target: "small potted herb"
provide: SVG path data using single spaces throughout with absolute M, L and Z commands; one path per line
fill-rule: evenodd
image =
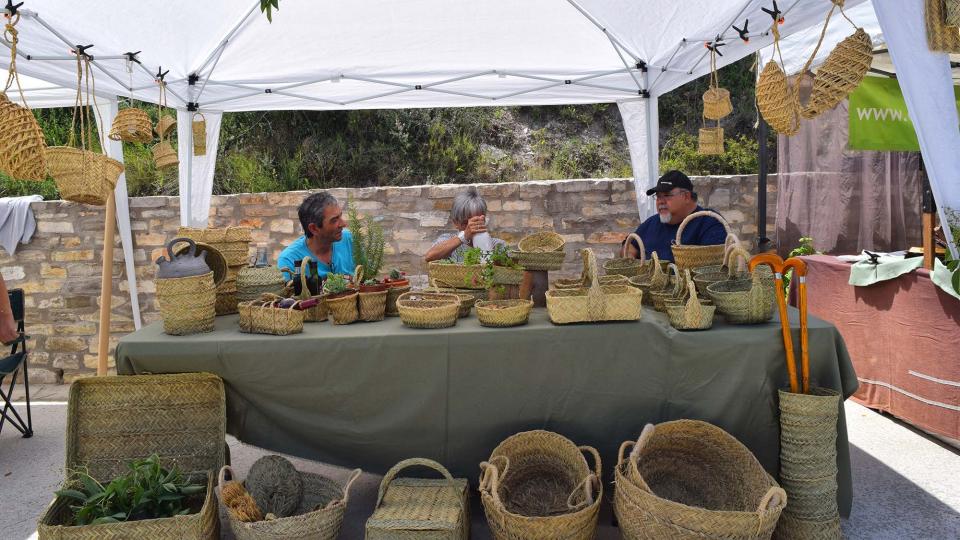
M 389 284 L 383 283 L 376 279 L 367 279 L 360 284 L 359 289 L 359 293 L 372 293 L 386 291 L 390 286 Z
M 390 288 L 396 288 L 409 286 L 409 280 L 406 276 L 406 273 L 394 267 L 389 273 L 388 277 L 383 280 Z
M 347 276 L 336 274 L 329 274 L 324 285 L 325 299 L 330 315 L 333 319 L 334 324 L 349 324 L 355 322 L 359 317 L 358 304 L 357 300 L 358 294 L 357 289 L 352 288 Z
M 351 287 L 347 277 L 343 275 L 330 273 L 328 276 L 323 286 L 323 290 L 326 294 L 328 300 L 331 300 L 348 296 L 357 292 L 357 290 Z

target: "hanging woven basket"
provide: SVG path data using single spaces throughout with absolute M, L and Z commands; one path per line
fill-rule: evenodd
M 702 155 L 720 155 L 724 153 L 724 129 L 718 126 L 716 127 L 703 127 L 699 129 L 698 144 L 698 153 Z
M 924 9 L 928 46 L 931 51 L 937 52 L 960 53 L 960 33 L 957 26 L 953 26 L 947 22 L 949 16 L 956 22 L 951 24 L 958 24 L 957 18 L 959 18 L 960 7 L 957 0 L 926 0 Z
M 162 170 L 179 165 L 178 157 L 176 152 L 169 141 L 162 140 L 158 144 L 154 145 L 152 149 L 154 158 L 155 166 L 158 170 Z
M 771 60 L 764 67 L 757 81 L 756 88 L 756 100 L 759 111 L 763 118 L 773 130 L 780 134 L 790 136 L 795 134 L 799 131 L 800 119 L 795 89 L 791 87 L 783 70 L 776 61 Z
M 198 112 L 193 115 L 192 125 L 193 137 L 193 152 L 195 156 L 202 156 L 206 155 L 206 123 L 204 115 Z
M 161 114 L 160 118 L 156 125 L 155 130 L 158 136 L 162 139 L 168 137 L 171 132 L 176 126 L 177 122 L 175 118 L 171 116 Z
M 46 179 L 46 170 L 45 153 L 46 143 L 42 132 L 24 97 L 16 69 L 17 49 L 18 38 L 15 26 L 19 20 L 18 14 L 7 26 L 3 36 L 10 45 L 11 56 L 6 87 L 0 95 L 0 165 L 0 171 L 15 179 L 42 181 Z M 22 106 L 12 102 L 6 94 L 15 81 L 20 95 Z
M 122 163 L 101 154 L 71 147 L 50 147 L 45 151 L 50 175 L 54 179 L 63 200 L 102 207 L 113 190 L 124 167 Z
M 731 114 L 733 110 L 729 91 L 724 88 L 710 88 L 703 94 L 704 112 L 705 117 L 712 120 L 719 120 Z
M 862 81 L 872 63 L 872 42 L 870 37 L 862 28 L 858 28 L 854 33 L 840 42 L 828 56 L 826 60 L 816 73 L 809 101 L 800 112 L 803 118 L 811 119 L 833 108 L 849 95 Z
M 945 0 L 945 23 L 949 26 L 960 27 L 960 0 Z
M 141 109 L 133 107 L 120 110 L 115 118 L 108 137 L 112 140 L 133 143 L 150 143 L 153 139 L 153 131 L 151 122 L 148 114 Z

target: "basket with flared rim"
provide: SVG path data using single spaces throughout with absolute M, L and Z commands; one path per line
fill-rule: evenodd
M 461 306 L 461 298 L 455 294 L 420 292 L 406 292 L 397 299 L 397 308 L 401 319 L 404 325 L 413 328 L 428 329 L 443 328 L 455 326 Z
M 161 114 L 155 127 L 155 131 L 158 137 L 163 138 L 168 137 L 177 124 L 176 118 L 169 115 Z
M 551 231 L 543 231 L 524 237 L 518 244 L 518 249 L 510 252 L 511 257 L 515 259 L 520 266 L 527 270 L 538 271 L 544 271 L 559 270 L 562 266 L 565 256 L 564 248 L 565 242 L 559 234 Z
M 617 258 L 611 259 L 604 262 L 603 267 L 606 275 L 621 275 L 629 278 L 640 274 L 644 268 L 645 258 L 645 252 L 644 245 L 641 238 L 635 233 L 630 233 L 627 237 Z M 639 246 L 640 258 L 635 258 L 625 256 L 630 240 L 636 240 Z
M 672 278 L 667 280 L 667 285 L 661 289 L 651 289 L 648 295 L 651 297 L 651 304 L 656 311 L 665 312 L 665 302 L 668 300 L 685 300 L 687 291 L 679 270 L 675 264 L 671 263 L 668 267 L 669 271 L 668 276 L 672 273 Z
M 494 449 L 487 461 L 481 463 L 480 493 L 487 520 L 495 538 L 499 540 L 516 539 L 562 538 L 572 540 L 586 540 L 594 538 L 600 503 L 603 495 L 601 461 L 596 449 L 588 446 L 578 446 L 568 439 L 558 434 L 542 430 L 515 433 Z M 591 457 L 593 468 L 587 461 L 585 453 Z
M 679 270 L 723 263 L 724 253 L 725 248 L 724 244 L 708 245 L 682 245 L 682 235 L 687 225 L 694 219 L 702 217 L 712 217 L 718 220 L 723 226 L 727 235 L 731 234 L 728 223 L 720 214 L 707 210 L 690 213 L 681 223 L 678 229 L 672 250 L 674 261 Z
M 133 63 L 127 60 L 126 67 L 129 77 L 130 99 L 128 107 L 119 111 L 114 120 L 108 137 L 112 140 L 133 143 L 150 143 L 153 139 L 153 127 L 148 114 L 143 110 L 134 106 L 132 90 L 133 86 Z
M 704 305 L 697 296 L 696 288 L 690 276 L 690 271 L 685 269 L 685 278 L 688 297 L 686 301 L 679 305 L 666 305 L 665 309 L 672 327 L 679 330 L 703 330 L 711 328 L 716 307 L 712 305 Z
M 580 251 L 584 264 L 584 273 L 589 281 L 589 286 L 576 289 L 551 289 L 546 292 L 546 306 L 551 322 L 558 324 L 622 320 L 638 320 L 641 316 L 641 305 L 643 293 L 639 290 L 628 285 L 601 285 L 598 278 L 596 257 L 591 249 L 585 248 Z
M 528 299 L 509 299 L 505 300 L 479 301 L 476 304 L 477 318 L 482 326 L 493 327 L 509 327 L 522 325 L 527 323 L 533 306 L 533 301 Z
M 696 287 L 701 294 L 706 294 L 707 287 L 712 284 L 717 282 L 729 280 L 745 279 L 749 278 L 747 267 L 751 255 L 746 250 L 739 246 L 731 244 L 727 247 L 723 265 L 717 266 L 711 266 L 708 268 L 721 268 L 722 270 L 697 274 L 693 278 Z M 733 267 L 735 263 L 739 263 L 734 272 Z
M 710 86 L 708 90 L 703 94 L 702 98 L 704 107 L 703 116 L 708 119 L 713 120 L 719 120 L 727 116 L 732 113 L 732 105 L 730 97 L 730 93 L 727 89 L 719 87 L 716 63 L 716 53 L 715 49 L 711 49 L 710 53 L 711 71 Z
M 178 156 L 168 138 L 169 129 L 157 129 L 160 136 L 159 142 L 153 146 L 152 150 L 155 166 L 158 170 L 162 170 L 177 166 L 179 162 Z M 166 101 L 165 82 L 159 81 L 160 93 L 160 97 L 158 105 L 158 114 L 162 122 L 166 117 L 163 113 L 164 105 Z
M 200 112 L 195 112 L 192 118 L 193 146 L 193 152 L 195 156 L 202 156 L 206 155 L 206 123 L 205 116 Z
M 623 536 L 629 540 L 653 538 L 677 539 L 720 538 L 741 540 L 770 538 L 787 503 L 787 496 L 746 447 L 718 427 L 696 420 L 678 420 L 655 425 L 647 425 L 636 442 L 627 440 L 620 446 L 615 473 L 614 508 Z
M 10 58 L 7 81 L 4 89 L 0 96 L 0 124 L 3 128 L 0 132 L 0 171 L 16 179 L 43 181 L 47 177 L 46 145 L 44 136 L 35 117 L 27 104 L 20 82 L 16 66 L 18 39 L 18 32 L 15 27 L 21 17 L 18 13 L 5 24 L 4 38 L 10 45 Z M 15 82 L 19 93 L 21 105 L 13 103 L 6 95 Z
M 482 290 L 464 289 L 457 288 L 452 285 L 441 280 L 431 279 L 430 282 L 431 286 L 424 289 L 424 292 L 451 294 L 458 296 L 461 302 L 458 314 L 458 318 L 463 318 L 468 317 L 476 302 L 480 300 L 486 296 L 486 291 Z
M 93 146 L 93 121 L 90 117 L 91 95 L 95 95 L 95 82 L 90 67 L 90 57 L 77 55 L 77 91 L 71 130 L 68 146 L 48 148 L 46 153 L 48 169 L 56 184 L 63 199 L 85 204 L 101 206 L 105 204 L 115 188 L 118 179 L 124 168 L 123 163 L 86 149 Z M 80 148 L 75 148 L 75 128 L 79 118 Z M 96 100 L 93 100 L 93 109 L 99 118 L 100 115 Z

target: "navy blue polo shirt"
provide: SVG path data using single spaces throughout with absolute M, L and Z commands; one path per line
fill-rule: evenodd
M 675 240 L 679 225 L 664 224 L 660 222 L 659 216 L 655 214 L 642 223 L 635 231 L 644 243 L 646 258 L 650 258 L 653 251 L 657 252 L 658 257 L 662 260 L 674 261 L 671 246 Z M 701 216 L 690 221 L 684 229 L 681 240 L 683 245 L 708 245 L 721 244 L 725 242 L 727 233 L 722 223 L 714 217 L 708 216 Z M 630 240 L 635 248 L 639 248 L 635 240 Z M 705 210 L 698 205 L 694 212 Z

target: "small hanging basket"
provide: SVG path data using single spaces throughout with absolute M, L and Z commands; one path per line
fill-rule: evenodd
M 51 147 L 46 150 L 47 163 L 50 175 L 55 181 L 62 199 L 95 206 L 104 206 L 124 169 L 123 164 L 102 154 L 67 146 L 65 147 Z
M 206 123 L 204 115 L 199 112 L 193 115 L 192 125 L 193 137 L 193 152 L 195 156 L 202 156 L 206 155 Z
M 176 152 L 169 141 L 163 140 L 152 147 L 155 165 L 158 170 L 164 170 L 168 168 L 175 167 L 179 165 L 178 157 Z
M 703 94 L 704 112 L 705 117 L 712 120 L 719 120 L 727 116 L 732 113 L 732 105 L 730 97 L 730 92 L 724 88 L 710 88 Z
M 156 125 L 155 130 L 158 136 L 162 139 L 169 137 L 172 130 L 176 127 L 177 123 L 176 119 L 171 116 L 161 114 L 160 118 Z
M 799 111 L 795 93 L 796 89 L 790 86 L 786 76 L 779 64 L 771 59 L 764 67 L 756 83 L 756 100 L 759 111 L 763 118 L 773 130 L 782 135 L 791 136 L 799 132 L 800 120 Z
M 153 139 L 153 128 L 148 114 L 141 109 L 135 107 L 131 107 L 119 111 L 113 122 L 110 132 L 108 136 L 111 140 L 133 143 L 150 143 Z
M 801 111 L 802 118 L 811 119 L 834 107 L 849 95 L 862 81 L 872 63 L 872 42 L 870 36 L 860 27 L 853 34 L 847 37 L 836 46 L 816 73 L 809 101 Z
M 720 155 L 724 154 L 724 131 L 722 127 L 703 127 L 699 129 L 698 144 L 698 153 L 702 155 Z

